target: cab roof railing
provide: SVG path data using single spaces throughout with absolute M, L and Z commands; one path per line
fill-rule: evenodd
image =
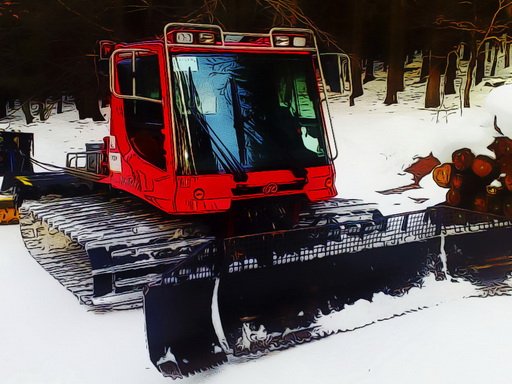
M 279 27 L 273 28 L 267 33 L 226 32 L 220 26 L 211 24 L 179 23 L 172 22 L 167 24 L 164 28 L 164 39 L 166 46 L 173 47 L 184 47 L 205 48 L 212 47 L 224 49 L 242 48 L 247 49 L 266 49 L 308 51 L 318 52 L 317 42 L 313 31 L 309 29 L 297 28 L 285 28 Z

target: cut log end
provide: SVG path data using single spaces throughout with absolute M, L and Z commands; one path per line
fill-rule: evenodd
M 452 153 L 452 161 L 455 168 L 459 171 L 464 171 L 470 169 L 472 165 L 475 158 L 474 153 L 470 149 L 466 148 L 461 149 L 457 150 Z
M 451 188 L 447 191 L 446 198 L 446 202 L 448 205 L 457 207 L 461 206 L 462 200 L 462 195 L 459 189 Z
M 484 178 L 491 176 L 495 171 L 497 169 L 496 165 L 496 161 L 488 156 L 484 155 L 477 155 L 474 160 L 471 167 L 473 173 L 479 177 Z
M 449 188 L 452 177 L 454 173 L 453 169 L 453 165 L 449 163 L 445 163 L 433 169 L 433 178 L 437 185 L 443 188 Z

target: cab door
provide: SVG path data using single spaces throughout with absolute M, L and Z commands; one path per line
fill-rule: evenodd
M 111 138 L 109 152 L 112 186 L 125 190 L 146 200 L 166 211 L 172 212 L 172 200 L 170 195 L 174 185 L 174 179 L 170 145 L 170 120 L 166 100 L 167 100 L 163 51 L 157 47 L 147 48 L 121 48 L 113 52 L 110 63 L 112 102 Z

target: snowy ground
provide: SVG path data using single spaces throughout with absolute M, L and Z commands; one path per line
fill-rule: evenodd
M 311 343 L 243 363 L 230 364 L 183 381 L 187 383 L 281 383 L 433 383 L 469 382 L 509 383 L 508 353 L 512 344 L 512 297 L 474 298 L 474 288 L 464 283 L 428 281 L 425 289 L 413 289 L 405 298 L 375 297 L 373 303 L 360 301 L 337 317 L 323 319 L 330 326 L 344 329 L 359 328 Z M 146 351 L 142 310 L 102 314 L 88 312 L 75 301 L 74 297 L 49 276 L 25 251 L 16 226 L 0 227 L 0 295 L 3 309 L 0 315 L 0 383 L 104 383 L 145 384 L 170 382 L 153 369 Z M 414 84 L 414 79 L 409 76 L 407 90 L 399 95 L 400 104 L 387 107 L 382 104 L 385 81 L 382 77 L 366 85 L 364 97 L 356 100 L 356 106 L 349 108 L 344 98 L 331 104 L 340 153 L 337 163 L 337 185 L 341 196 L 361 198 L 378 203 L 384 213 L 420 209 L 444 200 L 444 191 L 435 186 L 430 177 L 421 180 L 421 188 L 398 195 L 381 195 L 377 191 L 412 183 L 412 176 L 403 172 L 416 156 L 426 156 L 431 152 L 443 162 L 448 161 L 454 148 L 469 147 L 479 153 L 487 153 L 486 147 L 497 134 L 493 127 L 493 114 L 499 114 L 498 124 L 503 128 L 512 121 L 507 105 L 512 98 L 511 87 L 498 89 L 488 99 L 488 106 L 483 108 L 490 87 L 481 85 L 472 98 L 473 108 L 460 114 L 458 97 L 446 98 L 444 107 L 438 111 L 421 109 L 424 85 Z M 108 124 L 77 120 L 75 112 L 69 111 L 44 122 L 25 126 L 19 117 L 0 123 L 0 127 L 35 132 L 35 156 L 38 160 L 64 164 L 64 153 L 83 148 L 85 142 L 99 139 L 108 132 Z M 378 320 L 410 309 L 408 314 L 385 321 Z M 420 205 L 412 199 L 418 197 L 429 199 Z M 373 322 L 370 326 L 358 327 Z

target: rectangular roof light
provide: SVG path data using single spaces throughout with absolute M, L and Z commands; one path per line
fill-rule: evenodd
M 181 44 L 192 44 L 193 42 L 193 34 L 189 32 L 177 32 L 176 35 L 176 43 Z
M 290 40 L 289 36 L 275 36 L 275 38 L 274 42 L 275 46 L 289 46 L 290 42 Z
M 293 39 L 293 46 L 298 47 L 305 47 L 306 45 L 306 37 L 302 36 L 294 36 Z

